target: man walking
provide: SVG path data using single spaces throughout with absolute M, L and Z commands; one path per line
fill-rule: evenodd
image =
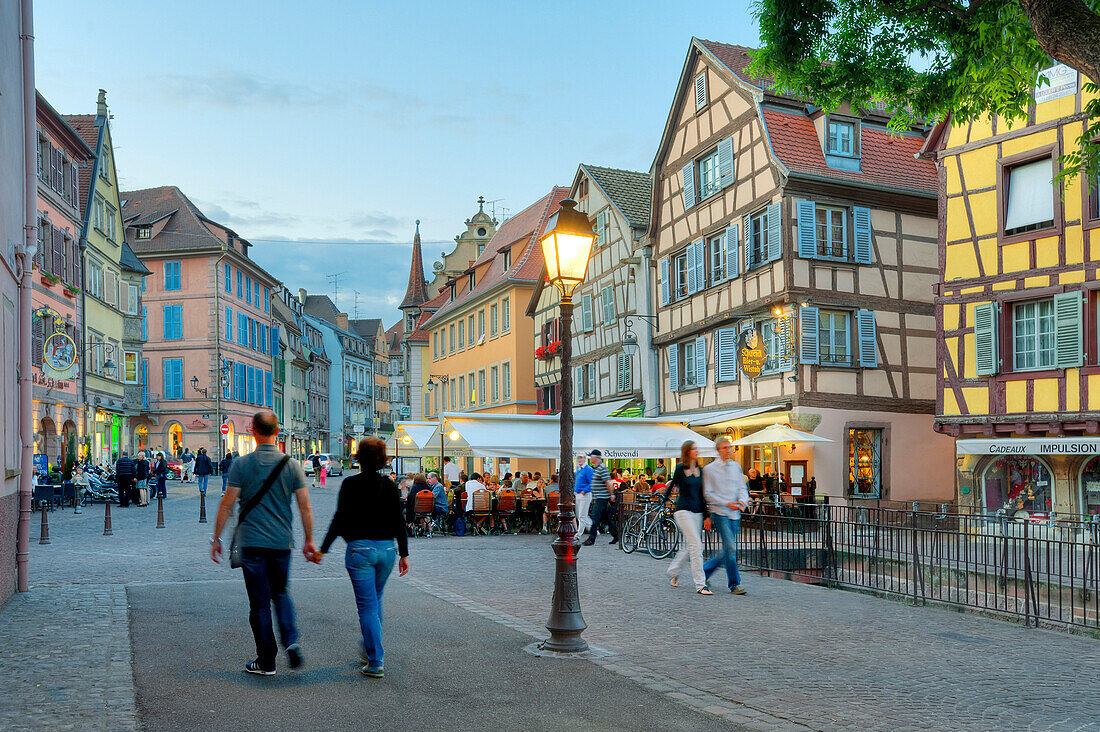
M 119 503 L 120 507 L 128 507 L 130 503 L 133 488 L 133 484 L 136 478 L 136 466 L 133 460 L 128 457 L 128 452 L 123 451 L 121 456 L 116 463 L 115 469 L 118 491 Z
M 278 621 L 281 640 L 292 668 L 300 667 L 303 660 L 299 645 L 293 605 L 288 593 L 288 575 L 291 549 L 293 545 L 291 497 L 296 498 L 305 538 L 302 552 L 308 560 L 317 552 L 312 539 L 312 514 L 304 472 L 298 462 L 281 453 L 274 445 L 280 424 L 272 411 L 266 410 L 254 414 L 252 421 L 252 432 L 258 447 L 252 453 L 234 460 L 230 472 L 227 491 L 220 504 L 211 543 L 211 558 L 218 563 L 222 550 L 220 536 L 236 500 L 240 497 L 239 532 L 238 542 L 241 548 L 244 578 L 250 606 L 249 620 L 257 650 L 257 658 L 244 667 L 248 673 L 269 676 L 276 674 L 277 647 L 272 624 L 272 603 Z
M 222 480 L 222 496 L 224 496 L 226 492 L 228 483 L 228 478 L 233 460 L 233 456 L 232 452 L 227 452 L 219 464 L 219 470 Z
M 191 482 L 194 466 L 195 455 L 189 451 L 189 448 L 185 448 L 181 456 L 181 482 Z
M 205 446 L 199 449 L 194 461 L 194 472 L 198 485 L 201 494 L 205 495 L 207 490 L 209 477 L 213 472 L 213 465 L 206 451 Z
M 732 445 L 728 438 L 722 437 L 715 446 L 720 457 L 703 468 L 704 495 L 710 511 L 710 519 L 720 535 L 721 550 L 703 564 L 704 576 L 709 580 L 710 575 L 721 566 L 725 566 L 729 590 L 735 595 L 743 595 L 747 593 L 740 585 L 740 577 L 736 562 L 736 544 L 739 531 L 741 511 L 746 508 L 750 499 L 745 478 L 739 464 L 731 459 Z
M 577 533 L 581 534 L 588 530 L 591 525 L 591 520 L 589 513 L 592 499 L 591 490 L 593 471 L 587 460 L 584 456 L 578 456 L 574 482 L 575 504 L 575 514 L 577 518 Z
M 612 537 L 610 544 L 614 544 L 618 541 L 616 524 L 611 509 L 611 496 L 608 484 L 610 480 L 610 472 L 602 460 L 601 450 L 595 449 L 588 453 L 592 469 L 591 490 L 591 507 L 589 513 L 591 520 L 589 537 L 583 544 L 589 546 L 594 544 L 602 522 L 607 521 Z

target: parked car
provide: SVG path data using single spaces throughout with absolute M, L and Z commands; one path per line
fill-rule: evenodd
M 166 457 L 166 460 L 168 471 L 165 477 L 170 480 L 180 480 L 182 476 L 182 463 L 178 458 L 172 457 Z
M 339 458 L 331 454 L 323 453 L 319 455 L 322 465 L 326 468 L 327 474 L 331 476 L 339 475 L 343 476 L 343 463 Z M 303 466 L 304 472 L 308 475 L 313 475 L 313 459 L 314 455 L 310 454 L 303 462 Z

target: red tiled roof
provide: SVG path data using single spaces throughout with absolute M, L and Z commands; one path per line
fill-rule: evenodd
M 402 349 L 401 347 L 403 335 L 403 330 L 404 318 L 397 321 L 392 327 L 385 331 L 385 337 L 389 354 L 394 355 L 400 354 Z
M 764 89 L 771 89 L 775 82 L 770 76 L 760 77 L 748 73 L 747 68 L 752 62 L 750 53 L 756 49 L 738 45 L 721 43 L 703 39 L 698 39 L 699 43 L 711 53 L 732 72 L 744 81 L 754 86 Z
M 419 227 L 419 220 L 417 220 L 416 231 L 414 236 L 409 279 L 406 293 L 399 309 L 403 309 L 407 307 L 416 307 L 429 299 L 424 274 Z
M 555 186 L 548 194 L 503 223 L 471 268 L 475 270 L 484 265 L 488 267 L 470 292 L 467 276 L 460 277 L 456 287 L 456 297 L 450 302 L 448 290 L 444 289 L 444 296 L 447 300 L 426 323 L 434 321 L 459 307 L 465 302 L 505 281 L 536 283 L 544 270 L 544 260 L 538 241 L 551 214 L 556 211 L 561 201 L 568 196 L 569 188 Z M 513 247 L 512 267 L 505 272 L 503 265 L 503 257 L 497 256 L 502 249 L 522 243 L 523 249 L 517 254 Z
M 62 115 L 63 118 L 84 141 L 93 152 L 93 155 L 97 153 L 99 130 L 95 125 L 95 115 Z M 91 189 L 91 181 L 92 165 L 85 165 L 78 169 L 81 211 L 83 213 L 87 206 L 88 197 Z
M 763 109 L 763 116 L 772 147 L 780 161 L 793 173 L 801 173 L 855 181 L 905 190 L 933 193 L 937 192 L 937 177 L 934 163 L 928 160 L 915 158 L 923 146 L 924 137 L 913 134 L 894 134 L 885 129 L 864 126 L 860 132 L 861 171 L 841 170 L 827 165 L 815 127 L 809 117 L 802 113 L 791 113 L 773 109 Z

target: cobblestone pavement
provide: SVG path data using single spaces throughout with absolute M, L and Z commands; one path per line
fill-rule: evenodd
M 588 641 L 612 654 L 592 661 L 702 711 L 761 730 L 778 729 L 1100 729 L 1100 702 L 1094 683 L 1100 676 L 1100 640 L 1019 626 L 1008 622 L 751 575 L 743 577 L 748 596 L 699 597 L 689 587 L 669 588 L 663 563 L 638 554 L 628 556 L 602 542 L 580 554 L 579 581 Z M 88 727 L 80 722 L 109 711 L 105 729 L 129 728 L 135 724 L 129 642 L 124 621 L 125 587 L 148 583 L 207 581 L 237 577 L 227 566 L 214 566 L 205 555 L 217 498 L 208 507 L 210 524 L 200 525 L 194 488 L 175 485 L 165 507 L 167 529 L 156 530 L 156 508 L 114 510 L 114 537 L 102 537 L 102 506 L 75 517 L 70 510 L 50 514 L 51 545 L 37 545 L 37 520 L 32 531 L 32 594 L 15 598 L 0 611 L 0 670 L 8 688 L 25 690 L 0 701 L 0 728 L 12 720 L 57 729 Z M 552 586 L 553 560 L 547 537 L 510 536 L 412 539 L 412 573 L 403 582 L 534 637 L 544 637 Z M 322 537 L 335 503 L 336 482 L 314 493 L 316 540 Z M 298 554 L 292 569 L 292 578 L 345 577 L 341 561 L 309 566 Z M 78 653 L 77 672 L 57 675 L 41 670 L 69 662 L 66 647 Z M 50 686 L 34 686 L 49 677 Z

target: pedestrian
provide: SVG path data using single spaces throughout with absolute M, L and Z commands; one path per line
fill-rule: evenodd
M 575 505 L 578 535 L 587 532 L 591 524 L 591 519 L 588 515 L 592 499 L 591 488 L 593 470 L 584 456 L 577 456 L 577 467 L 574 480 Z
M 274 444 L 279 431 L 278 419 L 269 409 L 255 414 L 252 419 L 252 431 L 256 444 L 256 450 L 232 463 L 226 494 L 220 502 L 211 544 L 211 558 L 217 563 L 222 551 L 220 535 L 238 498 L 240 502 L 238 543 L 241 550 L 243 574 L 250 605 L 249 619 L 257 650 L 257 658 L 245 666 L 245 672 L 267 676 L 275 675 L 277 647 L 272 624 L 272 604 L 279 624 L 280 638 L 292 668 L 299 668 L 303 662 L 292 602 L 288 592 L 290 552 L 293 545 L 291 497 L 296 499 L 304 534 L 303 555 L 313 561 L 316 551 L 312 538 L 312 514 L 304 472 L 298 462 L 283 454 Z
M 327 460 L 321 460 L 318 473 L 319 487 L 323 488 L 326 484 L 327 470 Z
M 168 469 L 168 465 L 163 452 L 157 452 L 156 458 L 151 469 L 152 477 L 155 482 L 154 491 L 154 497 L 162 498 L 166 498 L 166 480 Z
M 736 560 L 736 545 L 740 524 L 741 511 L 747 507 L 750 499 L 745 478 L 739 464 L 731 458 L 732 444 L 728 437 L 722 437 L 715 443 L 719 458 L 705 467 L 703 471 L 704 494 L 710 513 L 710 521 L 717 530 L 721 541 L 721 552 L 709 558 L 703 566 L 705 579 L 709 580 L 710 575 L 721 566 L 725 566 L 729 590 L 735 595 L 743 595 L 747 593 L 742 587 Z
M 228 478 L 230 473 L 233 460 L 233 456 L 232 452 L 227 452 L 219 464 L 219 470 L 222 480 L 222 496 L 224 496 L 226 492 L 228 483 Z
M 411 526 L 415 521 L 415 509 L 416 497 L 420 491 L 425 490 L 431 491 L 431 487 L 429 486 L 427 476 L 423 474 L 417 474 L 413 478 L 409 487 L 405 502 L 406 514 L 406 523 Z M 433 494 L 433 505 L 434 503 L 434 492 Z
M 316 488 L 318 484 L 317 483 L 320 474 L 321 466 L 320 454 L 314 454 L 311 459 L 311 463 L 313 475 L 313 487 Z
M 136 466 L 133 460 L 128 456 L 128 452 L 123 451 L 121 456 L 117 461 L 115 465 L 115 471 L 119 503 L 120 507 L 129 507 L 134 483 L 136 476 Z
M 361 669 L 362 675 L 381 679 L 384 675 L 384 652 L 382 642 L 382 599 L 384 586 L 397 560 L 400 575 L 404 576 L 409 570 L 407 538 L 397 489 L 391 480 L 381 475 L 379 471 L 386 463 L 386 450 L 384 441 L 374 437 L 366 437 L 358 443 L 357 458 L 361 472 L 343 481 L 338 495 L 337 508 L 320 550 L 313 555 L 312 561 L 320 563 L 336 538 L 341 537 L 346 541 L 345 563 L 355 596 L 362 638 L 360 659 L 364 664 Z
M 662 503 L 667 502 L 674 487 L 679 490 L 673 516 L 683 538 L 683 550 L 678 552 L 668 570 L 671 586 L 678 587 L 678 575 L 685 561 L 689 560 L 697 594 L 712 595 L 706 583 L 702 555 L 702 524 L 708 510 L 704 496 L 702 470 L 698 463 L 698 450 L 693 440 L 687 440 L 682 446 L 680 463 L 676 466 L 672 480 L 668 483 L 662 498 Z
M 459 483 L 461 470 L 457 464 L 456 465 L 448 455 L 443 458 L 443 476 L 445 481 L 453 485 Z
M 602 454 L 600 450 L 594 449 L 587 454 L 592 468 L 591 491 L 592 497 L 590 511 L 591 524 L 588 538 L 583 544 L 590 546 L 594 544 L 600 527 L 604 521 L 608 524 L 612 538 L 610 545 L 618 542 L 616 523 L 611 508 L 611 493 L 608 485 L 611 479 L 610 472 L 602 460 Z
M 150 464 L 145 455 L 144 451 L 138 453 L 136 464 L 136 477 L 138 493 L 138 504 L 140 508 L 148 505 L 148 486 L 150 474 Z
M 190 452 L 189 448 L 184 448 L 183 452 L 180 458 L 181 462 L 181 482 L 190 482 L 193 474 L 195 455 Z
M 194 461 L 194 472 L 201 495 L 205 495 L 207 491 L 209 477 L 213 472 L 213 466 L 205 447 L 199 449 Z

